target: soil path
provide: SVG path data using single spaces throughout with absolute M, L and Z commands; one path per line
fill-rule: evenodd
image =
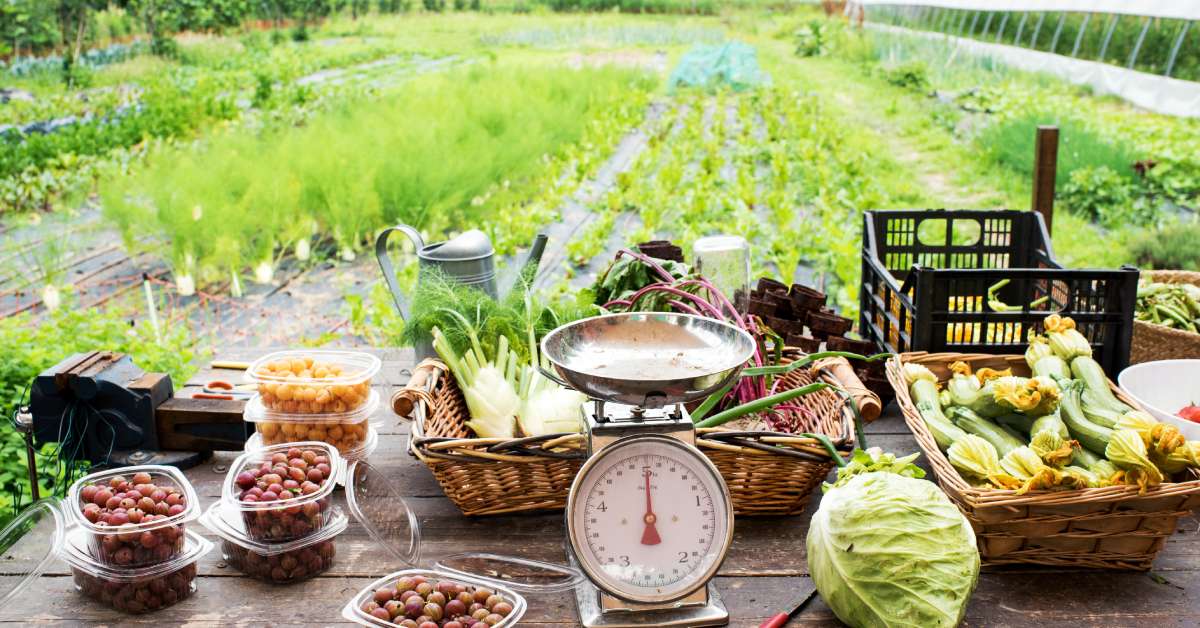
M 943 170 L 937 159 L 932 158 L 933 152 L 920 144 L 915 131 L 907 128 L 899 117 L 889 114 L 889 108 L 894 106 L 897 99 L 920 99 L 915 93 L 899 90 L 870 77 L 863 76 L 859 70 L 848 68 L 846 64 L 823 58 L 796 58 L 796 62 L 809 90 L 839 108 L 839 115 L 845 122 L 859 125 L 872 131 L 886 147 L 895 160 L 909 171 L 911 178 L 931 202 L 938 207 L 967 209 L 980 208 L 993 191 L 967 188 L 955 181 L 954 175 Z

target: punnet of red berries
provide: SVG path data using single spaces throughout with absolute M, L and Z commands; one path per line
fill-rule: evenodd
M 179 518 L 188 509 L 187 496 L 177 487 L 156 480 L 149 472 L 136 472 L 128 479 L 122 475 L 113 476 L 103 483 L 87 484 L 80 489 L 80 507 L 84 519 L 91 524 L 92 534 L 89 540 L 91 553 L 103 564 L 123 567 L 144 566 L 164 562 L 183 552 L 185 525 Z
M 333 465 L 327 451 L 314 448 L 291 447 L 285 452 L 275 452 L 259 463 L 248 465 L 233 478 L 248 537 L 262 541 L 282 541 L 302 538 L 320 529 L 329 510 L 329 491 L 324 489 L 326 483 L 333 481 Z
M 487 588 L 466 586 L 449 580 L 431 581 L 422 575 L 400 577 L 394 585 L 377 589 L 371 599 L 362 604 L 361 610 L 372 617 L 406 628 L 485 628 L 502 623 L 514 610 L 513 602 Z

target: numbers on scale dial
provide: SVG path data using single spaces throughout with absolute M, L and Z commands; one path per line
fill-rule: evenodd
M 717 536 L 724 523 L 717 520 L 713 491 L 717 488 L 704 481 L 680 458 L 661 453 L 663 447 L 631 446 L 628 453 L 593 470 L 594 479 L 584 485 L 583 534 L 590 557 L 611 579 L 624 585 L 653 590 L 673 589 L 685 585 L 710 566 L 725 539 Z

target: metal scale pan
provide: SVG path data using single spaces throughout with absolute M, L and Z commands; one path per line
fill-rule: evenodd
M 654 408 L 701 399 L 718 390 L 738 375 L 755 350 L 754 340 L 747 332 L 723 321 L 685 314 L 642 312 L 604 315 L 581 320 L 557 328 L 542 339 L 542 351 L 566 384 L 594 399 L 644 408 Z

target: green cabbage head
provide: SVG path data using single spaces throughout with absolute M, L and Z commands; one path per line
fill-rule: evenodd
M 840 620 L 853 627 L 954 627 L 960 622 L 978 578 L 980 563 L 975 536 L 969 522 L 933 483 L 887 471 L 873 471 L 841 477 L 835 485 L 829 485 L 807 535 L 808 564 L 818 592 Z

